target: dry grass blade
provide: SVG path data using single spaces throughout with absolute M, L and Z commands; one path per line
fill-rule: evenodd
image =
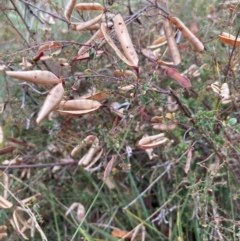
M 184 170 L 186 174 L 187 174 L 190 168 L 190 166 L 192 159 L 192 153 L 194 149 L 194 147 L 192 146 L 190 146 L 187 151 L 187 157 L 186 164 Z
M 168 44 L 168 47 L 170 51 L 171 55 L 173 61 L 176 66 L 181 63 L 181 59 L 179 51 L 173 34 L 171 25 L 168 19 L 167 18 L 164 22 L 163 27 L 167 40 Z
M 181 20 L 175 17 L 168 16 L 168 20 L 173 24 L 175 25 L 175 27 L 179 29 L 182 33 L 184 37 L 188 39 L 188 40 L 198 52 L 200 52 L 204 51 L 204 46 L 200 40 L 191 32 Z
M 109 176 L 113 167 L 114 162 L 116 158 L 116 155 L 113 155 L 111 159 L 108 163 L 104 172 L 104 179 L 106 180 Z
M 64 14 L 65 17 L 69 23 L 71 22 L 71 18 L 72 12 L 76 3 L 76 0 L 69 0 L 69 1 L 65 9 Z
M 17 79 L 26 81 L 37 84 L 48 85 L 57 84 L 61 82 L 61 80 L 55 75 L 52 72 L 39 70 L 35 70 L 31 71 L 6 71 L 6 74 L 11 77 Z
M 50 112 L 54 110 L 61 101 L 63 99 L 64 93 L 64 89 L 62 85 L 62 83 L 60 83 L 57 85 L 51 90 L 46 98 L 44 103 L 38 115 L 36 122 L 39 124 L 50 114 Z
M 138 66 L 138 62 L 139 60 L 131 39 L 124 21 L 121 15 L 119 14 L 117 14 L 113 19 L 115 32 L 118 39 L 122 47 L 124 53 L 127 58 L 132 64 L 132 66 Z

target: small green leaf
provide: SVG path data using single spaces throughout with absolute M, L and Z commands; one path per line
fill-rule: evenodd
M 240 131 L 240 125 L 239 123 L 236 127 L 237 130 Z
M 228 124 L 231 126 L 235 125 L 237 123 L 237 119 L 236 118 L 232 118 L 228 120 Z

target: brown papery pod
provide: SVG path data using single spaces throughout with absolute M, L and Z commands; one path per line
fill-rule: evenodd
M 115 237 L 120 238 L 124 238 L 122 237 L 127 238 L 131 238 L 132 237 L 132 233 L 130 230 L 129 232 L 125 230 L 112 230 L 111 234 Z
M 176 69 L 168 67 L 168 68 L 165 69 L 165 74 L 171 78 L 178 82 L 178 84 L 185 88 L 188 88 L 192 86 L 190 81 L 186 76 L 182 76 Z
M 164 137 L 164 133 L 161 133 L 156 135 L 144 137 L 138 142 L 138 147 L 140 147 L 142 149 L 149 149 L 154 148 L 160 146 L 166 142 L 169 141 L 167 140 L 169 139 Z
M 167 18 L 164 22 L 163 27 L 167 40 L 168 44 L 168 47 L 170 51 L 171 55 L 173 61 L 176 66 L 181 63 L 181 59 L 179 51 L 173 34 L 171 25 L 168 19 Z
M 55 75 L 52 72 L 39 70 L 35 70 L 31 71 L 6 71 L 6 74 L 11 77 L 17 79 L 26 81 L 37 84 L 48 85 L 57 84 L 61 82 L 61 80 Z
M 188 39 L 188 40 L 198 52 L 200 52 L 204 51 L 204 46 L 200 40 L 191 32 L 189 28 L 187 28 L 185 24 L 179 19 L 175 17 L 167 16 L 169 17 L 167 17 L 170 22 L 175 25 L 175 27 L 179 29 L 182 33 L 184 37 Z
M 99 29 L 85 44 L 85 46 L 83 46 L 79 49 L 78 54 L 79 55 L 81 55 L 87 52 L 92 47 L 90 46 L 86 46 L 88 45 L 92 45 L 95 41 L 99 40 L 97 41 L 101 41 L 101 40 L 104 36 L 101 29 Z
M 71 19 L 72 12 L 76 3 L 76 0 L 69 0 L 69 1 L 65 9 L 64 14 L 65 17 L 69 23 L 71 22 L 70 18 Z
M 51 42 L 44 44 L 39 47 L 38 52 L 42 52 L 48 50 L 52 50 L 50 49 L 62 47 L 62 44 L 56 41 L 51 41 Z
M 105 90 L 105 91 L 98 92 L 98 93 L 91 94 L 85 97 L 85 98 L 90 100 L 101 101 L 105 100 L 111 95 L 111 91 L 109 91 Z
M 151 118 L 151 122 L 156 123 L 161 123 L 163 119 L 163 116 L 155 116 Z
M 89 27 L 94 25 L 99 22 L 102 18 L 103 13 L 90 20 L 86 22 L 80 24 L 76 26 L 76 30 L 79 31 L 85 30 L 85 29 L 89 28 Z
M 97 3 L 80 3 L 76 5 L 75 8 L 76 10 L 83 11 L 104 11 L 105 9 L 101 4 Z
M 75 110 L 85 110 L 98 109 L 101 105 L 102 104 L 97 101 L 84 99 L 77 99 L 73 100 L 61 101 L 58 106 L 66 109 Z
M 236 47 L 240 47 L 240 38 L 235 39 L 237 38 L 236 37 L 232 35 L 225 33 L 221 33 L 223 34 L 219 35 L 219 39 L 222 43 L 232 46 L 234 46 L 234 43 Z M 236 44 L 235 42 L 236 39 Z
M 36 122 L 39 124 L 41 124 L 41 123 L 50 113 L 51 112 L 56 108 L 63 98 L 64 94 L 64 89 L 62 85 L 62 83 L 60 83 L 54 87 L 48 94 L 42 107 L 38 115 Z
M 103 22 L 101 25 L 101 29 L 105 39 L 108 43 L 113 49 L 116 53 L 120 59 L 128 65 L 131 66 L 136 66 L 124 56 L 115 44 L 108 34 L 108 29 Z
M 113 19 L 115 31 L 117 37 L 122 47 L 124 53 L 127 58 L 132 64 L 132 66 L 138 67 L 138 60 L 139 62 L 138 56 L 132 43 L 132 41 L 128 32 L 127 28 L 123 19 L 121 15 L 119 14 L 117 14 Z

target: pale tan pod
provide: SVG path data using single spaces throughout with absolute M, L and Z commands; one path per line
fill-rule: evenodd
M 71 21 L 71 15 L 73 10 L 76 3 L 76 0 L 69 0 L 69 1 L 65 9 L 64 14 L 65 17 L 70 24 Z
M 52 72 L 39 70 L 34 70 L 32 71 L 6 71 L 6 74 L 11 77 L 14 78 L 21 80 L 24 80 L 32 83 L 46 85 L 57 84 L 61 82 L 61 80 L 55 75 Z
M 200 40 L 191 32 L 181 20 L 175 17 L 168 16 L 168 20 L 178 28 L 182 33 L 184 37 L 188 39 L 188 40 L 198 52 L 200 52 L 204 51 L 204 46 Z
M 71 116 L 80 116 L 88 114 L 97 110 L 99 108 L 94 108 L 96 109 L 84 110 L 57 110 L 58 113 L 62 115 Z
M 128 77 L 132 77 L 136 82 L 138 80 L 137 76 L 134 72 L 130 70 L 127 70 L 124 72 L 124 76 Z
M 64 89 L 62 85 L 62 83 L 60 83 L 53 88 L 51 90 L 48 94 L 42 107 L 38 115 L 36 122 L 39 124 L 50 114 L 50 112 L 54 110 L 63 98 L 64 94 Z
M 84 22 L 76 26 L 76 30 L 79 31 L 80 31 L 84 30 L 97 23 L 101 20 L 103 13 L 90 20 L 86 22 Z
M 167 18 L 164 22 L 163 27 L 168 44 L 168 47 L 170 51 L 171 56 L 173 61 L 176 66 L 181 63 L 181 59 L 179 51 L 173 34 L 171 25 L 168 19 Z
M 121 52 L 110 37 L 107 32 L 108 32 L 108 30 L 104 23 L 101 24 L 101 29 L 105 39 L 108 43 L 113 49 L 121 60 L 125 62 L 127 65 L 131 66 L 135 66 L 135 64 L 128 60 Z
M 98 160 L 101 156 L 103 152 L 103 150 L 101 146 L 95 146 L 97 147 L 92 147 L 89 149 L 89 153 L 91 149 L 93 151 L 93 155 L 87 155 L 88 153 L 79 161 L 78 165 L 82 165 L 82 164 L 86 166 L 87 165 L 89 165 L 85 168 L 87 169 L 91 168 Z
M 80 3 L 76 5 L 75 8 L 76 10 L 83 11 L 104 11 L 105 8 L 100 4 L 98 3 Z
M 167 41 L 166 36 L 164 35 L 162 36 L 161 36 L 154 41 L 153 41 L 152 45 L 156 45 L 163 44 L 164 42 L 164 45 Z
M 11 208 L 13 204 L 1 196 L 0 197 L 0 207 L 4 209 L 8 209 Z
M 124 53 L 127 58 L 132 64 L 134 66 L 138 66 L 138 60 L 139 62 L 138 56 L 133 45 L 126 26 L 124 21 L 121 15 L 119 14 L 117 14 L 113 19 L 115 32 L 118 39 L 122 47 Z
M 97 101 L 84 99 L 77 99 L 73 100 L 61 101 L 58 106 L 66 109 L 77 110 L 85 110 L 98 109 L 101 105 L 101 103 Z
M 99 29 L 85 44 L 85 46 L 83 46 L 79 49 L 78 54 L 79 55 L 81 55 L 87 52 L 91 47 L 90 47 L 86 45 L 90 45 L 94 43 L 94 41 L 98 40 L 100 41 L 104 36 L 101 29 Z
M 77 146 L 72 150 L 71 155 L 72 157 L 76 157 L 80 152 L 80 151 L 88 145 L 91 144 L 97 139 L 98 143 L 99 141 L 97 137 L 93 135 L 90 135 L 88 136 L 82 141 L 80 145 Z
M 162 133 L 152 136 L 143 137 L 138 143 L 138 147 L 140 147 L 142 149 L 149 149 L 157 147 L 168 141 L 168 140 L 169 139 L 164 137 L 164 133 Z
M 162 123 L 157 123 L 159 124 L 154 124 L 153 127 L 153 129 L 158 130 L 167 131 L 171 131 L 175 129 L 177 125 L 174 123 L 166 123 L 168 124 Z

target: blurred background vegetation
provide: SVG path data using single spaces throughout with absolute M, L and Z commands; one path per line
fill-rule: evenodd
M 0 3 L 1 14 L 0 19 L 1 36 L 0 45 L 0 58 L 1 148 L 12 147 L 11 152 L 0 154 L 0 169 L 8 175 L 9 201 L 15 205 L 9 209 L 0 208 L 0 225 L 7 225 L 7 240 L 25 240 L 10 224 L 14 210 L 18 205 L 18 201 L 39 193 L 42 197 L 25 205 L 32 211 L 48 240 L 165 240 L 191 241 L 210 240 L 239 240 L 240 232 L 239 202 L 240 164 L 240 139 L 239 48 L 220 43 L 218 36 L 224 31 L 237 37 L 239 33 L 239 1 L 174 0 L 109 0 L 84 2 L 98 2 L 105 6 L 108 13 L 121 14 L 127 24 L 129 33 L 139 56 L 139 80 L 125 76 L 116 77 L 116 70 L 134 70 L 119 59 L 108 44 L 102 45 L 103 55 L 97 56 L 93 50 L 89 59 L 73 61 L 80 47 L 94 34 L 95 30 L 78 32 L 71 29 L 63 14 L 69 0 L 50 1 L 18 0 L 2 1 Z M 70 99 L 92 93 L 96 90 L 107 95 L 101 102 L 103 106 L 95 112 L 80 117 L 62 116 L 54 112 L 39 126 L 35 120 L 50 88 L 44 86 L 24 83 L 7 76 L 5 70 L 49 70 L 59 77 L 63 76 L 66 87 L 65 98 Z M 164 9 L 171 15 L 179 18 L 203 43 L 206 50 L 202 53 L 196 52 L 183 35 L 178 45 L 182 61 L 175 69 L 184 74 L 191 80 L 192 88 L 186 89 L 167 76 L 142 54 L 142 50 L 148 48 L 163 32 L 162 27 L 166 14 L 158 8 Z M 77 159 L 70 156 L 73 148 L 89 135 L 95 135 L 98 139 L 103 151 L 101 157 L 90 170 L 77 163 L 88 150 L 83 150 Z M 162 145 L 147 151 L 139 147 L 138 142 L 145 135 L 155 135 L 163 132 L 169 140 Z M 39 47 L 50 41 L 59 41 L 62 46 L 60 54 L 50 52 L 52 58 L 42 61 L 34 61 Z M 220 96 L 214 92 L 211 85 L 217 81 L 221 85 L 226 82 L 230 90 L 230 102 L 222 105 Z M 85 21 L 94 17 L 94 13 L 82 13 L 74 10 L 72 14 L 73 21 Z M 172 61 L 166 44 L 156 50 L 159 58 L 165 61 Z M 124 107 L 123 114 L 119 116 L 109 108 L 116 102 Z M 39 232 L 32 234 L 29 227 L 24 233 L 31 240 L 43 240 Z M 104 181 L 104 173 L 109 161 L 115 159 L 108 179 Z M 155 127 L 152 118 L 158 116 L 162 127 Z M 67 210 L 74 203 L 78 203 L 79 209 L 72 210 L 66 215 Z M 134 84 L 133 89 L 123 91 L 119 87 Z M 110 34 L 116 44 L 120 46 L 113 30 Z M 61 65 L 60 58 L 64 58 L 65 65 Z M 77 87 L 67 89 L 68 84 Z M 0 175 L 0 180 L 2 184 L 4 175 Z M 194 65 L 194 73 L 189 69 Z M 1 193 L 5 190 L 1 184 Z M 26 65 L 26 61 L 32 65 Z

